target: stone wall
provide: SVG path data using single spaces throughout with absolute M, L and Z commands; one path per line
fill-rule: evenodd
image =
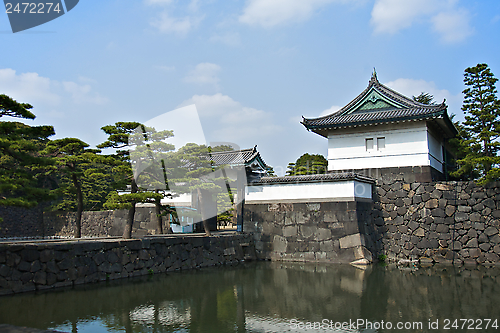
M 500 221 L 500 182 L 492 183 L 484 187 L 478 186 L 472 182 L 435 182 L 429 183 L 409 182 L 403 174 L 393 174 L 378 179 L 374 191 L 373 230 L 369 236 L 374 242 L 374 252 L 387 255 L 391 260 L 416 260 L 445 263 L 492 264 L 500 262 L 500 237 L 499 233 Z
M 187 269 L 234 263 L 247 259 L 255 259 L 251 239 L 248 235 L 229 234 L 208 237 L 204 236 L 169 236 L 127 240 L 89 240 L 57 242 L 0 244 L 0 295 L 55 288 L 115 279 Z
M 127 217 L 128 210 L 109 210 L 107 211 L 85 211 L 82 215 L 82 236 L 87 237 L 97 237 L 122 236 Z M 62 213 L 53 212 L 49 213 L 44 213 L 43 219 L 44 229 L 44 236 L 58 236 L 73 237 L 75 226 L 76 213 L 72 212 Z M 139 237 L 149 235 L 154 235 L 156 232 L 156 226 L 154 208 L 150 207 L 137 207 L 134 218 L 133 231 L 133 235 Z M 164 216 L 163 221 L 164 229 L 166 226 L 166 221 Z
M 291 203 L 245 204 L 243 232 L 249 233 L 253 236 L 258 257 L 273 260 L 296 261 L 310 261 L 343 263 L 360 261 L 364 262 L 372 260 L 371 254 L 368 248 L 373 247 L 371 240 L 366 238 L 365 234 L 370 234 L 370 222 L 372 206 L 371 201 L 329 202 Z
M 0 217 L 4 219 L 0 224 L 0 237 L 38 237 L 43 235 L 43 206 L 38 206 L 32 209 L 28 209 L 21 207 L 10 207 L 0 206 Z
M 73 237 L 75 228 L 76 212 L 43 212 L 42 206 L 31 209 L 27 209 L 18 207 L 0 207 L 0 216 L 5 219 L 0 225 L 0 237 L 23 237 L 27 238 L 36 237 Z M 127 217 L 127 210 L 109 210 L 107 211 L 85 211 L 82 215 L 82 237 L 97 237 L 122 236 Z M 154 214 L 154 208 L 148 207 L 137 207 L 133 227 L 133 234 L 136 236 L 155 235 L 156 231 L 156 226 Z M 164 231 L 166 226 L 166 218 L 163 217 Z

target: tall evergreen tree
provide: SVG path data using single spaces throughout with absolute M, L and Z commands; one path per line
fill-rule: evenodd
M 94 149 L 88 149 L 88 144 L 76 138 L 65 138 L 52 141 L 48 143 L 43 153 L 53 157 L 56 161 L 56 165 L 52 168 L 60 177 L 59 190 L 63 195 L 60 201 L 54 204 L 54 208 L 76 209 L 76 225 L 74 237 L 81 238 L 81 220 L 85 201 L 91 196 L 90 191 L 96 190 L 91 184 L 100 180 L 98 179 L 108 178 L 105 171 L 110 165 L 114 164 L 114 158 L 100 155 L 100 150 Z M 105 186 L 109 189 L 111 184 Z M 103 189 L 97 189 L 98 192 Z
M 48 138 L 54 134 L 53 126 L 31 126 L 18 122 L 6 121 L 2 119 L 0 123 L 0 206 L 7 206 L 33 207 L 42 201 L 51 200 L 51 187 L 46 185 L 45 167 L 51 164 L 51 160 L 38 153 L 49 140 Z M 5 116 L 10 117 L 28 119 L 34 119 L 35 115 L 29 110 L 33 107 L 29 104 L 18 102 L 6 95 L 0 93 L 0 119 Z
M 127 222 L 124 229 L 123 238 L 128 239 L 132 237 L 132 231 L 135 213 L 136 203 L 155 199 L 164 197 L 161 193 L 157 193 L 144 190 L 156 190 L 154 186 L 158 183 L 158 179 L 148 178 L 147 182 L 152 185 L 145 189 L 141 189 L 138 184 L 136 177 L 140 172 L 144 170 L 140 163 L 147 162 L 150 158 L 149 153 L 151 148 L 158 153 L 162 151 L 167 151 L 172 149 L 171 145 L 166 144 L 162 140 L 174 135 L 172 131 L 165 131 L 157 132 L 154 128 L 150 128 L 136 122 L 118 122 L 113 125 L 104 126 L 102 129 L 108 135 L 108 139 L 97 147 L 100 148 L 112 148 L 116 150 L 114 156 L 118 164 L 113 168 L 113 172 L 118 180 L 117 184 L 119 189 L 126 190 L 128 186 L 131 192 L 120 194 L 116 192 L 110 193 L 104 207 L 111 209 L 128 209 Z M 149 140 L 153 140 L 152 145 L 143 143 Z M 132 159 L 131 155 L 131 150 L 134 155 Z M 137 152 L 134 148 L 138 148 Z M 147 139 L 140 139 L 143 137 Z
M 497 90 L 495 85 L 498 80 L 492 73 L 487 64 L 479 64 L 474 67 L 470 67 L 465 70 L 464 77 L 464 82 L 467 87 L 463 92 L 465 96 L 462 109 L 465 113 L 465 121 L 462 126 L 465 133 L 463 140 L 462 146 L 468 146 L 467 152 L 465 157 L 456 161 L 460 168 L 452 175 L 459 176 L 475 170 L 480 176 L 479 183 L 483 184 L 496 179 L 500 178 L 500 158 L 498 154 L 500 147 L 498 140 L 500 137 L 500 103 L 497 97 Z

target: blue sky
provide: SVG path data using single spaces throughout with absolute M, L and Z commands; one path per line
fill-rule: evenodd
M 306 131 L 300 123 L 301 116 L 314 117 L 334 111 L 356 97 L 367 85 L 374 67 L 381 82 L 410 97 L 424 91 L 433 94 L 439 103 L 446 97 L 450 112 L 463 119 L 461 110 L 464 68 L 486 62 L 496 76 L 500 77 L 500 1 L 494 0 L 171 0 L 81 0 L 73 10 L 53 21 L 26 31 L 12 34 L 6 13 L 0 15 L 0 35 L 2 50 L 0 65 L 0 92 L 33 105 L 37 119 L 27 123 L 55 125 L 56 137 L 77 137 L 94 146 L 106 139 L 99 127 L 119 121 L 146 121 L 182 106 L 196 103 L 207 142 L 233 142 L 245 149 L 257 145 L 265 161 L 280 173 L 304 152 L 327 154 L 327 139 Z

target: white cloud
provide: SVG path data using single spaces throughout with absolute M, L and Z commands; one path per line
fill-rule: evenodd
M 155 19 L 151 22 L 151 25 L 156 28 L 162 33 L 174 33 L 182 36 L 186 35 L 189 31 L 197 26 L 201 22 L 202 18 L 198 17 L 187 16 L 182 18 L 171 17 L 165 10 L 164 12 L 160 13 L 159 17 Z
M 446 89 L 439 89 L 434 82 L 430 81 L 430 82 L 420 79 L 420 80 L 400 78 L 385 84 L 390 88 L 410 98 L 413 96 L 417 96 L 423 92 L 428 93 L 434 96 L 434 103 L 442 103 L 445 98 L 448 106 L 448 112 L 449 114 L 453 113 L 458 115 L 462 114 L 461 108 L 462 98 L 463 98 L 461 93 L 454 95 Z
M 463 40 L 469 36 L 473 34 L 473 29 L 469 25 L 469 14 L 466 10 L 462 9 L 457 9 L 459 10 L 444 12 L 440 13 L 433 17 L 432 19 L 434 30 L 440 34 L 443 41 L 449 43 L 459 42 Z
M 339 110 L 342 107 L 335 105 L 334 105 L 328 109 L 325 110 L 319 115 L 320 117 L 324 116 L 329 115 Z
M 108 101 L 107 98 L 101 97 L 98 93 L 92 92 L 92 87 L 88 84 L 81 85 L 74 82 L 68 82 L 66 81 L 62 83 L 65 91 L 71 94 L 72 99 L 76 103 L 104 104 Z
M 195 95 L 191 98 L 183 102 L 181 106 L 195 104 L 203 123 L 205 124 L 204 131 L 210 141 L 219 141 L 232 142 L 239 144 L 243 141 L 254 138 L 258 132 L 259 137 L 273 134 L 280 130 L 279 126 L 275 125 L 270 120 L 271 114 L 262 110 L 244 106 L 230 97 L 220 93 L 212 95 Z
M 462 8 L 457 8 L 458 0 L 376 0 L 371 15 L 371 23 L 374 27 L 374 33 L 386 33 L 393 34 L 403 29 L 410 28 L 415 22 L 427 24 L 432 26 L 433 30 L 440 34 L 443 41 L 450 43 L 460 41 L 471 35 L 473 30 L 469 25 L 469 12 Z
M 336 1 L 334 0 L 248 0 L 245 8 L 243 14 L 239 17 L 239 21 L 246 24 L 262 26 L 267 28 L 291 22 L 300 22 L 309 19 L 314 12 L 323 6 Z
M 56 93 L 53 92 L 58 83 L 47 78 L 39 76 L 37 73 L 26 73 L 16 74 L 15 70 L 8 68 L 6 69 L 0 69 L 0 89 L 1 93 L 5 94 L 20 102 L 35 105 L 39 103 L 54 106 L 58 105 L 62 98 Z
M 371 23 L 374 25 L 376 33 L 395 33 L 400 30 L 411 26 L 416 19 L 424 15 L 428 15 L 432 13 L 437 9 L 436 4 L 440 0 L 377 0 L 372 10 Z
M 79 77 L 79 82 L 85 82 L 84 84 L 68 81 L 61 82 L 40 76 L 38 73 L 23 73 L 17 74 L 15 70 L 8 68 L 6 69 L 0 69 L 0 92 L 11 97 L 19 102 L 32 104 L 36 114 L 41 110 L 45 115 L 55 118 L 63 118 L 65 111 L 57 110 L 64 102 L 65 108 L 69 108 L 67 102 L 79 104 L 84 103 L 99 104 L 103 104 L 107 102 L 107 98 L 101 96 L 96 92 L 92 91 L 91 83 L 97 82 L 91 78 Z
M 188 74 L 184 79 L 184 81 L 189 83 L 204 84 L 213 84 L 217 89 L 218 85 L 219 79 L 217 75 L 221 68 L 219 65 L 211 63 L 200 63 L 191 71 Z

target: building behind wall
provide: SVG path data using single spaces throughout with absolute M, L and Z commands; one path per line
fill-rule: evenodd
M 328 170 L 333 172 L 352 171 L 363 173 L 378 178 L 396 168 L 400 172 L 402 168 L 405 174 L 413 175 L 417 181 L 427 181 L 445 179 L 450 158 L 447 141 L 458 134 L 448 115 L 446 104 L 422 104 L 402 95 L 380 83 L 374 71 L 366 89 L 348 104 L 335 113 L 323 117 L 308 119 L 304 118 L 302 123 L 307 129 L 328 139 Z

